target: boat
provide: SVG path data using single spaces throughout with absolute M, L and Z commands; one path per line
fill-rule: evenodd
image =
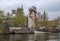
M 36 31 L 33 32 L 36 33 L 48 33 L 48 32 Z

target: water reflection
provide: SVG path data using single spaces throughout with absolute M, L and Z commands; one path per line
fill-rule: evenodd
M 17 34 L 5 35 L 0 35 L 0 41 L 60 41 L 60 33 L 54 33 L 50 34 L 46 33 L 44 34 Z
M 0 35 L 0 41 L 9 41 L 9 35 Z
M 49 38 L 49 34 L 47 33 L 43 34 L 36 34 L 35 36 L 35 40 L 38 41 L 47 41 Z
M 34 41 L 34 34 L 16 34 L 14 35 L 10 35 L 10 41 Z

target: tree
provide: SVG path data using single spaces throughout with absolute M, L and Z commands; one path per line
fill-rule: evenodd
M 56 27 L 58 25 L 60 25 L 60 17 L 58 17 L 54 20 L 55 22 Z
M 25 21 L 25 17 L 23 16 L 20 17 L 22 18 L 19 18 L 16 16 L 13 21 L 14 24 L 18 26 L 22 26 L 21 27 L 25 26 L 24 21 Z
M 17 8 L 17 12 L 15 17 L 14 17 L 12 21 L 14 25 L 24 27 L 25 26 L 24 21 L 25 23 L 25 15 L 24 17 L 23 13 L 24 15 L 23 8 Z
M 3 23 L 3 19 L 0 18 L 0 24 Z

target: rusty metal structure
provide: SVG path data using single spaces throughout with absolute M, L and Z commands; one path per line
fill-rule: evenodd
M 36 14 L 36 7 L 32 6 L 33 7 L 29 8 L 29 13 L 30 11 L 29 16 L 32 20 L 32 28 L 34 31 L 36 24 L 35 26 Z

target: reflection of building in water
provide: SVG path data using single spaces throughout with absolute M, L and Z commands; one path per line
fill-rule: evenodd
M 34 34 L 17 34 L 13 35 L 10 35 L 9 41 L 35 41 L 34 38 Z
M 47 33 L 41 33 L 39 34 L 16 34 L 4 35 L 0 35 L 0 41 L 56 41 L 54 40 L 59 41 L 60 39 L 60 34 L 52 33 L 51 34 Z
M 38 41 L 47 41 L 47 39 L 49 39 L 48 33 L 39 33 L 41 34 L 36 34 L 35 36 L 35 40 Z
M 21 41 L 20 38 L 20 34 L 16 34 L 12 35 L 13 34 L 9 35 L 9 41 Z
M 0 41 L 9 41 L 9 35 L 0 35 Z

